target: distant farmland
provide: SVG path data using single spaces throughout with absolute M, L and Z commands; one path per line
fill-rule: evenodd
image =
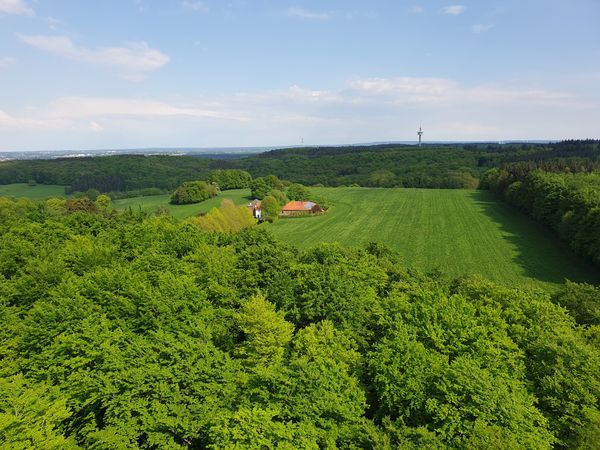
M 338 242 L 345 245 L 361 246 L 371 241 L 383 242 L 400 253 L 408 266 L 428 271 L 438 269 L 449 275 L 481 274 L 487 278 L 507 284 L 548 288 L 563 282 L 565 278 L 575 281 L 598 282 L 600 278 L 595 270 L 560 243 L 554 235 L 536 223 L 495 199 L 486 191 L 459 190 L 398 189 L 341 188 L 322 188 L 313 190 L 330 200 L 334 206 L 323 216 L 279 220 L 268 227 L 276 236 L 301 248 L 306 248 L 321 242 Z
M 55 185 L 37 185 L 31 186 L 24 183 L 0 185 L 0 196 L 12 197 L 16 198 L 27 197 L 33 200 L 44 200 L 51 197 L 66 197 L 65 192 L 65 186 Z
M 576 256 L 550 232 L 524 215 L 518 213 L 486 191 L 459 190 L 351 188 L 311 188 L 315 193 L 330 200 L 332 208 L 322 216 L 286 219 L 265 226 L 277 237 L 302 249 L 311 247 L 321 242 L 338 242 L 344 245 L 361 246 L 373 241 L 382 242 L 400 253 L 407 266 L 426 271 L 438 269 L 451 276 L 477 274 L 505 284 L 551 289 L 564 282 L 565 277 L 573 281 L 600 283 L 598 271 Z M 201 203 L 189 205 L 169 205 L 169 195 L 163 195 L 117 200 L 113 202 L 116 209 L 122 211 L 129 208 L 150 212 L 165 208 L 175 217 L 180 219 L 208 211 L 228 198 L 237 204 L 245 204 L 251 192 L 247 189 L 223 191 L 219 196 Z M 0 186 L 0 196 L 27 197 L 38 200 L 56 196 L 64 196 L 64 186 L 12 184 Z
M 169 203 L 170 198 L 169 194 L 144 197 L 137 197 L 126 199 L 116 200 L 112 203 L 116 209 L 121 211 L 130 208 L 147 212 L 153 212 L 159 209 L 166 209 L 175 217 L 180 219 L 199 214 L 200 213 L 207 212 L 214 207 L 218 207 L 226 198 L 237 204 L 243 204 L 247 202 L 251 191 L 248 189 L 233 190 L 223 191 L 219 196 L 197 204 L 181 205 L 173 205 Z

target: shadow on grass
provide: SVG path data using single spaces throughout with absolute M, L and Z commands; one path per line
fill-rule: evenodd
M 505 203 L 487 191 L 473 191 L 470 195 L 481 211 L 495 223 L 499 225 L 503 238 L 510 242 L 517 252 L 514 261 L 523 271 L 523 275 L 540 281 L 561 284 L 567 279 L 577 282 L 584 282 L 596 284 L 600 284 L 600 271 L 585 260 L 577 255 L 552 231 L 538 223 L 528 216 Z

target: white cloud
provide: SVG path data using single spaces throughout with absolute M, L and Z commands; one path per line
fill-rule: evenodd
M 467 85 L 456 80 L 439 77 L 397 77 L 393 78 L 357 77 L 334 89 L 319 89 L 295 85 L 280 90 L 235 93 L 180 101 L 153 99 L 72 96 L 59 98 L 47 104 L 23 109 L 21 113 L 12 111 L 0 112 L 0 127 L 8 145 L 44 148 L 50 141 L 64 147 L 77 147 L 78 141 L 90 147 L 173 146 L 207 145 L 214 146 L 241 145 L 268 145 L 296 143 L 302 135 L 307 141 L 320 144 L 412 139 L 421 118 L 429 140 L 563 138 L 589 133 L 600 118 L 600 107 L 568 93 L 539 88 L 492 85 Z
M 466 7 L 462 5 L 453 5 L 442 8 L 439 12 L 450 15 L 459 15 L 466 11 Z
M 417 14 L 423 13 L 425 10 L 425 8 L 424 7 L 420 5 L 417 5 L 410 8 L 409 12 Z
M 245 120 L 238 116 L 229 116 L 220 112 L 195 105 L 174 105 L 161 101 L 115 98 L 85 97 L 63 97 L 51 103 L 46 112 L 47 116 L 54 118 L 76 119 L 84 117 L 89 118 L 124 117 L 154 117 L 185 116 L 197 118 Z
M 181 3 L 184 8 L 190 9 L 194 11 L 203 13 L 207 13 L 209 12 L 209 8 L 203 1 L 195 0 L 185 0 Z
M 495 26 L 492 24 L 477 24 L 472 26 L 472 31 L 477 34 L 483 33 L 493 28 Z
M 24 15 L 29 16 L 34 15 L 34 10 L 23 0 L 0 0 L 0 13 L 20 15 Z
M 327 20 L 330 18 L 330 14 L 325 12 L 320 12 L 310 11 L 302 8 L 296 7 L 289 7 L 287 13 L 288 17 L 295 17 L 304 19 L 317 20 Z
M 0 57 L 0 68 L 4 68 L 9 66 L 15 63 L 16 62 L 15 58 L 9 57 Z
M 396 104 L 430 105 L 467 104 L 495 105 L 502 104 L 549 104 L 566 106 L 573 105 L 573 98 L 569 93 L 553 92 L 542 89 L 511 89 L 486 85 L 470 87 L 464 86 L 454 80 L 443 78 L 434 78 L 399 77 L 395 78 L 356 78 L 347 83 L 355 98 L 363 100 Z
M 40 119 L 29 117 L 18 117 L 9 114 L 4 111 L 0 110 L 0 129 L 5 129 L 19 131 L 41 131 L 64 130 L 70 129 L 69 124 L 61 120 L 56 120 Z
M 35 48 L 67 58 L 91 64 L 116 68 L 120 71 L 120 75 L 133 80 L 143 79 L 147 73 L 158 69 L 169 62 L 169 56 L 155 49 L 150 48 L 145 41 L 132 42 L 120 47 L 108 47 L 97 49 L 90 49 L 78 46 L 65 36 L 27 35 L 18 34 L 19 40 Z

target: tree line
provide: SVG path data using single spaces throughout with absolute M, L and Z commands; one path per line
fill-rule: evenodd
M 520 164 L 512 164 L 499 169 L 493 169 L 487 172 L 482 179 L 482 188 L 488 188 L 500 195 L 509 203 L 552 229 L 577 252 L 600 266 L 600 172 L 549 172 Z
M 447 279 L 439 274 L 424 274 L 408 268 L 395 253 L 379 243 L 353 249 L 327 243 L 302 252 L 279 241 L 261 227 L 214 228 L 225 232 L 209 231 L 193 219 L 180 222 L 165 214 L 150 215 L 129 211 L 116 215 L 103 195 L 95 200 L 74 199 L 89 208 L 66 208 L 67 200 L 53 199 L 41 203 L 0 198 L 0 440 L 8 448 L 168 448 L 209 449 L 236 448 L 507 449 L 593 448 L 600 440 L 599 288 L 571 283 L 555 294 L 506 288 L 478 278 Z M 228 205 L 232 223 L 244 220 Z M 220 215 L 208 223 L 224 223 Z
M 256 155 L 225 159 L 200 157 L 155 155 L 149 156 L 134 155 L 0 162 L 0 184 L 21 183 L 56 184 L 65 185 L 69 193 L 94 189 L 104 193 L 114 192 L 116 196 L 129 191 L 150 188 L 172 191 L 184 182 L 192 180 L 204 180 L 215 182 L 223 188 L 245 187 L 249 180 L 238 172 L 235 176 L 228 169 L 245 170 L 251 177 L 258 178 L 270 175 L 304 185 L 342 186 L 448 188 L 476 188 L 482 174 L 490 168 L 517 162 L 532 164 L 561 165 L 575 171 L 600 169 L 600 148 L 598 140 L 580 140 L 545 144 L 470 144 L 426 145 L 421 147 L 393 144 L 366 146 L 321 147 L 277 150 Z

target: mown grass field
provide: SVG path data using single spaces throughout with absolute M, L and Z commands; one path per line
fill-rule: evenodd
M 16 184 L 0 185 L 0 196 L 13 197 L 17 198 L 26 197 L 30 198 L 33 200 L 44 200 L 51 197 L 67 197 L 65 194 L 65 187 L 58 185 L 40 185 L 30 186 L 27 184 L 24 183 L 20 184 Z
M 494 198 L 486 191 L 458 190 L 341 188 L 322 188 L 313 190 L 330 200 L 334 206 L 323 216 L 282 219 L 268 227 L 276 236 L 301 248 L 307 248 L 321 242 L 339 242 L 345 245 L 360 246 L 372 241 L 383 242 L 400 253 L 408 266 L 427 271 L 438 269 L 449 275 L 479 274 L 504 284 L 537 287 L 548 289 L 564 282 L 565 278 L 581 282 L 600 282 L 599 272 L 577 257 L 548 230 Z
M 526 216 L 518 213 L 485 191 L 458 190 L 343 188 L 312 188 L 315 193 L 329 199 L 333 206 L 322 216 L 282 219 L 273 224 L 265 225 L 275 236 L 300 248 L 307 248 L 322 242 L 338 242 L 344 245 L 361 246 L 372 241 L 383 242 L 401 254 L 407 266 L 426 271 L 438 269 L 451 276 L 478 274 L 504 284 L 552 289 L 564 282 L 564 278 L 574 281 L 600 283 L 600 272 L 575 255 L 549 231 Z M 174 217 L 183 218 L 205 212 L 220 205 L 225 198 L 237 204 L 247 203 L 250 193 L 248 189 L 224 191 L 219 196 L 201 203 L 189 205 L 169 205 L 169 195 L 163 195 L 116 200 L 113 204 L 117 210 L 133 209 L 151 212 L 161 208 L 169 210 Z M 65 196 L 63 186 L 12 184 L 0 186 L 0 196 L 25 197 L 40 200 L 55 196 Z
M 131 207 L 134 210 L 141 210 L 147 212 L 153 212 L 160 208 L 167 209 L 175 217 L 180 219 L 199 214 L 200 213 L 207 212 L 214 207 L 218 207 L 226 198 L 237 204 L 243 204 L 247 202 L 251 191 L 248 189 L 240 189 L 238 190 L 230 190 L 222 192 L 219 196 L 200 203 L 187 205 L 173 205 L 169 203 L 170 197 L 169 194 L 116 200 L 112 203 L 116 209 L 121 211 Z

